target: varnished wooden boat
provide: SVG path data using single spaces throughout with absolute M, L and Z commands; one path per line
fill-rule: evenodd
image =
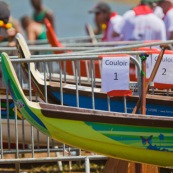
M 173 98 L 171 97 L 157 96 L 148 95 L 147 102 L 147 114 L 150 115 L 159 115 L 172 116 L 173 114 L 173 101 L 172 103 Z M 44 80 L 39 76 L 41 76 L 39 72 L 35 69 L 35 67 L 34 63 L 30 63 L 31 81 L 32 86 L 35 91 L 35 92 L 39 93 L 40 97 L 44 100 L 45 100 L 45 91 Z M 63 104 L 65 105 L 77 107 L 76 98 L 76 85 L 72 84 L 72 81 L 70 84 L 66 83 L 62 83 L 63 93 Z M 47 85 L 48 101 L 50 103 L 56 104 L 60 104 L 61 97 L 60 90 L 60 83 L 58 82 L 48 82 L 47 80 L 46 85 Z M 92 105 L 91 91 L 92 91 L 91 87 L 82 86 L 78 86 L 79 94 L 79 107 L 86 108 L 93 108 Z M 100 110 L 108 110 L 107 94 L 103 93 L 102 93 L 100 88 L 94 88 L 94 91 L 95 109 Z M 29 59 L 31 55 L 27 45 L 22 35 L 21 34 L 17 34 L 17 46 L 19 53 L 19 57 Z M 118 112 L 124 112 L 124 105 L 123 98 L 121 97 L 115 97 L 110 99 L 110 105 L 111 111 Z M 127 113 L 131 113 L 137 101 L 138 97 L 132 96 L 134 97 L 128 97 L 127 100 Z M 25 72 L 26 76 L 28 76 L 28 65 L 25 63 L 23 63 L 22 66 L 24 72 Z M 162 102 L 159 101 L 162 100 Z
M 68 144 L 105 155 L 118 158 L 163 166 L 173 166 L 173 125 L 172 127 L 173 117 L 165 117 L 151 116 L 116 113 L 86 109 L 42 103 L 35 103 L 28 100 L 25 96 L 21 88 L 13 67 L 7 54 L 2 52 L 1 56 L 3 73 L 5 81 L 8 86 L 13 99 L 22 115 L 35 127 L 41 131 L 55 139 Z

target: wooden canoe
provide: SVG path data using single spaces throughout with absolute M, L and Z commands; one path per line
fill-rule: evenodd
M 147 102 L 147 114 L 150 115 L 159 115 L 172 116 L 173 114 L 173 106 L 172 97 L 158 96 L 148 95 Z M 43 100 L 45 100 L 45 91 L 44 80 L 39 76 L 43 76 L 35 69 L 35 67 L 34 63 L 30 63 L 31 81 L 32 87 L 34 91 L 38 93 Z M 63 91 L 63 104 L 65 105 L 77 107 L 76 98 L 76 85 L 74 84 L 63 83 L 62 85 Z M 48 102 L 51 103 L 56 104 L 60 104 L 61 100 L 60 87 L 60 83 L 58 82 L 54 82 L 46 81 L 47 89 Z M 91 91 L 92 91 L 91 87 L 83 86 L 78 86 L 79 94 L 79 107 L 92 109 L 92 100 L 91 95 L 92 95 Z M 100 110 L 108 110 L 107 94 L 106 93 L 102 93 L 100 88 L 94 88 L 94 93 L 95 109 Z M 22 35 L 21 34 L 17 34 L 17 46 L 19 54 L 19 57 L 29 59 L 31 55 L 27 45 Z M 123 98 L 119 97 L 113 97 L 115 98 L 111 98 L 110 103 L 111 111 L 118 112 L 124 112 L 124 107 Z M 137 101 L 138 97 L 128 97 L 127 100 L 127 113 L 131 113 Z M 27 63 L 22 63 L 22 68 L 27 78 L 28 76 L 28 67 Z M 159 101 L 162 100 L 162 102 Z
M 46 134 L 59 141 L 87 150 L 103 154 L 112 157 L 118 158 L 162 166 L 173 166 L 173 125 L 172 127 L 173 117 L 163 117 L 153 116 L 137 115 L 103 111 L 92 110 L 58 105 L 31 102 L 27 99 L 22 90 L 13 67 L 7 54 L 3 52 L 1 55 L 3 75 L 7 86 L 8 85 L 11 95 L 21 114 L 35 127 Z
M 5 90 L 0 89 L 1 97 L 1 116 L 2 134 L 3 144 L 7 143 L 14 144 L 16 143 L 16 131 L 14 130 L 15 128 L 15 107 L 12 97 L 11 99 L 10 95 L 7 101 L 6 95 L 1 94 L 4 93 Z M 18 143 L 21 144 L 30 144 L 32 143 L 31 126 L 27 121 L 22 121 L 22 116 L 18 110 L 17 113 L 17 118 L 18 138 Z M 36 130 L 38 129 L 33 128 L 33 136 L 35 143 L 37 143 L 41 146 L 46 146 L 47 144 L 47 136 Z M 24 94 L 28 94 L 28 90 L 24 90 Z M 57 142 L 54 144 L 59 145 L 61 145 Z M 34 97 L 32 97 L 33 99 L 34 101 Z

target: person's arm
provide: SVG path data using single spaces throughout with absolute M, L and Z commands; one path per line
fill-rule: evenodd
M 160 40 L 165 41 L 166 41 L 166 30 L 164 22 L 161 20 L 160 31 L 160 36 L 161 34 L 160 39 Z
M 22 29 L 19 23 L 15 18 L 14 20 L 14 26 L 16 30 L 17 34 L 18 33 L 24 34 L 23 33 Z
M 36 39 L 36 34 L 33 28 L 34 27 L 28 27 L 26 28 L 26 32 L 28 39 L 28 40 L 35 41 Z
M 173 20 L 172 19 L 173 18 L 173 11 L 171 10 L 167 15 L 166 17 L 167 20 L 166 20 L 168 23 L 167 22 L 165 26 L 166 26 L 167 31 L 169 32 L 169 35 L 167 36 L 169 40 L 172 40 L 173 39 Z M 169 37 L 168 36 L 169 36 Z
M 119 37 L 120 40 L 121 38 L 120 39 L 121 33 L 121 27 L 123 20 L 123 18 L 122 17 L 118 17 L 118 20 L 117 18 L 116 22 L 113 23 L 113 30 L 112 37 L 117 38 L 115 37 Z

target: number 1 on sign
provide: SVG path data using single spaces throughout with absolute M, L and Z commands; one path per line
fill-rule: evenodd
M 117 73 L 114 73 L 115 77 L 114 80 L 118 80 L 118 76 Z

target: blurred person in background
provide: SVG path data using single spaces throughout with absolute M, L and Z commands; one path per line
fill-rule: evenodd
M 166 29 L 166 36 L 168 40 L 172 40 L 173 38 L 173 0 L 161 0 L 159 1 L 159 5 L 163 10 L 164 15 L 165 15 L 163 20 L 164 20 L 165 25 Z
M 10 14 L 10 10 L 8 4 L 2 1 L 0 1 L 0 42 L 6 41 L 8 42 L 8 46 L 15 46 L 15 38 L 16 32 L 15 28 L 12 27 L 12 23 L 9 23 Z M 16 66 L 16 63 L 15 65 L 15 69 L 17 69 L 17 74 L 20 74 L 18 73 L 19 71 L 19 65 Z M 2 78 L 1 65 L 0 67 L 0 79 Z M 0 82 L 0 86 L 2 87 L 4 86 L 4 82 L 3 84 L 1 79 Z M 8 52 L 8 55 L 14 55 L 14 54 L 13 50 L 12 52 Z
M 164 17 L 164 14 L 162 9 L 158 4 L 158 0 L 152 0 L 154 1 L 150 3 L 152 4 L 150 5 L 153 10 L 153 13 L 158 17 L 161 19 L 165 18 Z
M 14 28 L 13 28 L 11 23 L 9 23 L 10 14 L 10 10 L 8 5 L 5 2 L 1 1 L 0 2 L 0 41 L 8 41 L 9 46 L 10 45 L 14 43 L 13 42 L 16 32 Z
M 40 23 L 34 21 L 31 17 L 27 16 L 25 16 L 21 18 L 21 22 L 22 26 L 26 33 L 28 40 L 33 41 L 33 45 L 36 40 L 45 40 L 47 38 L 46 33 L 46 29 L 44 25 Z M 44 64 L 42 62 L 38 62 L 37 64 L 36 62 L 36 68 L 41 72 L 45 71 L 44 70 Z M 34 54 L 38 55 L 39 53 L 39 51 L 35 51 L 31 53 Z M 48 62 L 47 64 L 49 64 Z
M 123 19 L 121 24 L 118 32 L 123 35 L 123 40 L 135 40 L 139 41 L 152 40 L 166 40 L 166 33 L 165 26 L 162 20 L 155 15 L 150 5 L 153 0 L 141 0 L 140 4 L 131 10 L 127 11 L 123 16 Z
M 31 17 L 27 16 L 25 16 L 21 18 L 21 22 L 22 26 L 26 33 L 28 40 L 32 41 L 33 43 L 33 45 L 36 40 L 43 40 L 47 39 L 46 33 L 46 29 L 44 25 L 40 23 L 34 21 Z M 45 68 L 44 70 L 44 63 L 40 62 L 36 63 L 36 70 L 37 68 L 40 72 L 44 72 Z M 45 67 L 48 69 L 46 69 L 47 71 L 50 70 L 51 66 L 51 62 L 47 63 L 45 63 L 49 65 Z M 33 52 L 31 53 L 37 55 L 40 53 L 37 51 Z M 44 52 L 47 53 L 51 53 L 49 52 Z
M 95 22 L 98 30 L 97 32 L 99 33 L 103 31 L 103 36 L 102 41 L 117 41 L 121 40 L 121 36 L 119 35 L 117 35 L 117 27 L 119 27 L 119 25 L 122 19 L 122 17 L 115 12 L 112 12 L 110 7 L 107 3 L 101 2 L 97 4 L 93 9 L 88 12 L 96 14 L 95 15 Z
M 25 16 L 21 18 L 21 22 L 22 26 L 26 33 L 28 40 L 34 41 L 37 40 L 43 40 L 47 38 L 46 35 L 46 29 L 44 25 L 36 22 L 30 17 L 29 16 Z
M 12 26 L 16 31 L 16 33 L 21 33 L 22 35 L 22 32 L 23 34 L 22 29 L 18 21 L 18 20 L 11 16 L 10 15 L 9 21 L 12 25 Z
M 47 18 L 50 22 L 52 24 L 53 28 L 55 28 L 54 21 L 54 17 L 52 11 L 51 11 L 43 6 L 42 1 L 43 0 L 31 0 L 31 4 L 34 10 L 33 19 L 37 22 L 43 24 L 44 24 L 44 19 Z

